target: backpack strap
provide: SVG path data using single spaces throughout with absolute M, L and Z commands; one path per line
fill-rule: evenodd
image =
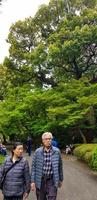
M 4 182 L 4 181 L 8 172 L 17 164 L 21 161 L 22 158 L 18 159 L 20 160 L 14 161 L 16 162 L 12 164 L 3 174 L 3 184 Z

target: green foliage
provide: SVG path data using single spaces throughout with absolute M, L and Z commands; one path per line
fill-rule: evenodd
M 95 64 L 96 57 L 96 53 L 97 30 L 97 9 L 94 10 L 95 6 L 97 3 L 95 0 L 92 1 L 80 0 L 71 1 L 71 0 L 66 1 L 62 0 L 56 0 L 58 1 L 51 0 L 48 5 L 42 5 L 39 9 L 34 17 L 27 18 L 23 21 L 19 21 L 14 24 L 10 27 L 10 31 L 7 40 L 10 45 L 9 52 L 9 59 L 6 58 L 4 62 L 12 74 L 11 78 L 14 85 L 21 85 L 26 82 L 31 83 L 36 86 L 42 87 L 46 84 L 54 87 L 56 85 L 61 81 L 59 80 L 66 81 L 73 78 L 79 79 L 83 76 L 87 76 L 92 79 L 96 69 Z
M 86 145 L 82 145 L 75 148 L 73 153 L 74 153 L 75 156 L 77 156 L 77 158 L 86 162 L 92 169 L 97 170 L 97 144 L 84 144 Z
M 92 159 L 92 154 L 89 152 L 92 152 L 95 146 L 96 145 L 90 144 L 84 144 L 82 145 L 81 145 L 75 148 L 74 151 L 74 155 L 76 155 L 79 159 L 84 160 L 89 162 L 88 157 L 91 156 Z M 89 155 L 89 154 L 90 154 L 91 155 Z M 87 159 L 86 160 L 86 158 L 87 158 Z
M 0 65 L 0 100 L 2 100 L 6 97 L 7 91 L 11 84 L 10 77 L 10 73 L 9 73 L 7 68 L 2 65 Z
M 92 169 L 97 171 L 97 148 L 96 146 L 93 152 L 91 163 L 91 165 Z
M 0 155 L 0 165 L 4 162 L 5 158 L 4 156 Z
M 48 40 L 49 42 L 49 46 L 48 59 L 50 60 L 50 64 L 52 65 L 55 70 L 56 76 L 57 76 L 61 77 L 61 81 L 67 74 L 68 79 L 74 77 L 75 79 L 79 79 L 83 76 L 87 76 L 92 79 L 92 75 L 95 74 L 95 62 L 96 54 L 91 51 L 93 49 L 94 52 L 96 52 L 97 31 L 97 19 L 96 21 L 97 15 L 97 9 L 93 12 L 92 8 L 91 10 L 87 10 L 83 12 L 80 16 L 74 16 L 71 18 L 64 19 L 60 24 L 57 31 L 53 34 L 49 36 Z
M 73 127 L 77 127 L 79 131 L 79 129 L 83 129 L 83 131 L 88 128 L 94 130 L 96 127 L 97 100 L 96 89 L 97 91 L 97 84 L 93 85 L 88 85 L 86 80 L 81 81 L 74 80 L 67 84 L 62 83 L 57 87 L 53 89 L 51 87 L 47 90 L 36 89 L 32 87 L 26 85 L 21 87 L 10 88 L 7 96 L 4 101 L 0 102 L 0 133 L 11 136 L 12 135 L 16 135 L 21 137 L 24 135 L 32 134 L 33 136 L 40 135 L 45 131 L 52 130 L 62 129 L 64 130 L 69 129 Z
M 86 163 L 88 163 L 89 166 L 91 166 L 91 162 L 93 153 L 92 151 L 87 151 L 89 152 L 86 152 L 85 156 L 84 154 L 84 159 Z
M 92 169 L 97 171 L 97 144 L 86 144 L 84 145 L 78 146 L 78 147 L 74 149 L 74 155 L 78 157 L 80 159 L 85 161 Z
M 91 130 L 93 136 L 94 138 L 94 129 L 96 133 L 97 105 L 97 84 L 91 84 L 89 80 L 95 80 L 96 76 L 96 70 L 97 34 L 97 10 L 93 8 L 97 5 L 95 0 L 90 1 L 83 0 L 67 1 L 59 0 L 57 1 L 51 0 L 48 5 L 42 5 L 34 17 L 27 18 L 23 21 L 19 21 L 11 26 L 7 41 L 10 45 L 9 52 L 9 58 L 5 58 L 3 66 L 0 66 L 0 84 L 1 88 L 0 95 L 0 132 L 4 135 L 23 137 L 31 133 L 34 136 L 43 134 L 42 132 L 48 130 L 53 131 L 59 135 L 65 134 L 73 128 L 76 128 L 77 133 L 85 136 L 87 130 Z M 87 159 L 91 155 L 87 154 Z

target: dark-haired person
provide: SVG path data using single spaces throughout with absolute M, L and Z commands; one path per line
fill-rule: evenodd
M 0 180 L 1 180 L 3 173 L 7 172 L 3 185 L 2 192 L 4 196 L 4 200 L 23 200 L 23 198 L 27 198 L 30 191 L 30 175 L 28 162 L 23 156 L 23 144 L 19 142 L 18 142 L 14 144 L 12 150 L 12 155 L 7 157 L 5 161 L 0 167 Z M 8 172 L 7 170 L 9 169 L 9 171 Z
M 5 145 L 4 146 L 0 140 L 0 154 L 6 156 L 7 155 L 7 151 Z

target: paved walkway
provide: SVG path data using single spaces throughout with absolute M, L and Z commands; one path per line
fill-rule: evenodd
M 63 154 L 64 177 L 64 180 L 62 188 L 59 189 L 58 192 L 57 200 L 97 200 L 97 174 L 93 172 L 84 164 L 76 160 L 76 158 L 71 156 L 65 156 Z M 27 200 L 36 200 L 36 197 L 34 192 L 31 192 Z M 29 164 L 31 167 L 32 157 L 28 157 L 26 153 L 25 156 L 28 160 L 29 162 Z M 0 200 L 2 200 L 2 198 L 0 195 Z

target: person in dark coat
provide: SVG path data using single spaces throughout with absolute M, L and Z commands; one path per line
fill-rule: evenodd
M 58 143 L 56 139 L 54 138 L 53 138 L 51 143 L 53 147 L 54 146 L 58 148 Z
M 27 146 L 27 152 L 29 156 L 31 156 L 32 148 L 32 139 L 33 138 L 29 137 L 28 136 L 26 144 Z
M 0 167 L 0 181 L 1 181 L 3 173 L 4 173 L 9 169 L 10 169 L 7 173 L 5 178 L 3 184 L 2 192 L 4 196 L 4 200 L 24 200 L 22 199 L 27 198 L 30 191 L 30 183 L 31 179 L 30 178 L 30 174 L 28 162 L 23 156 L 23 147 L 22 143 L 18 142 L 14 144 L 12 150 L 12 155 L 7 157 L 5 161 Z M 13 168 L 12 166 L 13 164 Z
M 7 151 L 5 145 L 2 144 L 2 142 L 0 142 L 0 154 L 6 156 L 7 155 Z

